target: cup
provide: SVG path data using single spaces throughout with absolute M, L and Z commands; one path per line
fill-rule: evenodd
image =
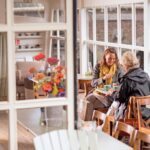
M 111 85 L 104 85 L 104 89 L 105 91 L 109 91 L 111 89 Z
M 113 83 L 113 85 L 112 86 L 114 91 L 118 91 L 119 89 L 119 85 L 117 83 Z

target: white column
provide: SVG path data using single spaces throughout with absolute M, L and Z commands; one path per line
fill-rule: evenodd
M 87 68 L 88 64 L 87 66 L 88 58 L 87 46 L 85 42 L 84 42 L 87 38 L 87 23 L 86 19 L 87 21 L 86 17 L 87 19 L 86 13 L 86 9 L 81 9 L 81 19 L 80 24 L 81 22 L 80 26 L 81 28 L 80 32 L 81 31 L 80 35 L 81 34 L 80 38 L 81 37 L 80 47 L 81 51 L 81 59 L 80 63 L 81 63 L 80 65 L 82 69 L 81 72 L 81 74 L 85 74 L 86 70 L 87 72 Z
M 8 91 L 9 109 L 9 149 L 12 150 L 16 150 L 18 149 L 17 142 L 17 123 L 16 110 L 14 108 L 14 102 L 16 98 L 16 81 L 14 80 L 15 78 L 15 46 L 14 42 L 15 40 L 14 35 L 12 30 L 13 18 L 13 10 L 12 12 L 13 5 L 13 1 L 7 0 L 7 19 L 8 30 L 7 35 L 7 40 L 8 56 L 9 60 L 8 58 Z
M 73 53 L 73 1 L 71 0 L 66 0 L 66 7 L 67 23 L 67 92 L 68 108 L 68 129 L 73 129 L 74 127 L 74 83 L 73 85 L 74 81 L 74 70 Z

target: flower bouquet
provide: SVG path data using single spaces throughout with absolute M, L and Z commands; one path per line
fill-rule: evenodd
M 48 96 L 65 96 L 65 70 L 63 66 L 58 65 L 59 60 L 57 58 L 53 57 L 50 57 L 46 59 L 46 64 L 45 71 L 41 72 L 42 71 L 38 71 L 33 67 L 31 67 L 29 71 L 33 76 L 32 80 L 36 81 L 35 82 L 34 86 L 34 90 L 36 90 L 36 91 L 41 88 L 42 88 L 42 90 L 46 92 Z M 45 55 L 41 53 L 37 54 L 39 55 L 34 56 L 34 58 L 36 61 L 45 60 Z M 49 71 L 46 70 L 50 69 L 49 70 Z

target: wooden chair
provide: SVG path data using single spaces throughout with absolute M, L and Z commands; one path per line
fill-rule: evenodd
M 134 143 L 134 150 L 144 150 L 142 149 L 147 150 L 149 150 L 150 149 L 150 145 L 149 146 L 145 146 L 141 144 L 141 142 L 145 142 L 149 144 L 150 144 L 150 133 L 150 129 L 144 129 L 137 131 L 136 139 Z
M 89 150 L 99 150 L 98 146 L 98 134 L 97 136 L 96 132 L 79 130 L 67 130 L 63 129 L 65 130 L 57 130 L 46 133 L 36 137 L 34 139 L 35 150 Z
M 103 113 L 99 111 L 95 110 L 94 110 L 92 118 L 92 120 L 96 120 L 97 127 L 98 126 L 99 126 L 103 124 L 106 118 L 106 114 Z
M 91 82 L 91 80 L 79 79 L 78 81 L 79 89 L 78 87 L 79 91 L 78 89 L 79 93 L 81 92 L 86 94 L 84 95 L 87 96 L 88 92 L 92 89 Z
M 133 146 L 133 142 L 135 130 L 135 128 L 129 125 L 122 122 L 117 121 L 115 128 L 114 135 L 113 136 L 118 139 L 119 135 L 123 136 L 128 135 L 129 135 L 129 145 L 132 146 Z
M 146 122 L 142 117 L 141 110 L 141 106 L 146 105 L 150 105 L 150 96 L 144 96 L 136 98 L 137 100 L 137 108 L 138 122 L 139 130 L 142 126 L 143 127 L 149 128 L 150 126 L 148 124 L 150 123 L 150 119 L 149 118 Z

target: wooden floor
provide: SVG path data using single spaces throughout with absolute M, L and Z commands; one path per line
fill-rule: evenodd
M 28 131 L 19 124 L 18 125 L 18 149 L 21 150 L 34 150 L 33 140 L 34 136 Z M 0 112 L 0 150 L 8 150 L 8 115 L 6 111 L 2 111 L 4 112 Z

